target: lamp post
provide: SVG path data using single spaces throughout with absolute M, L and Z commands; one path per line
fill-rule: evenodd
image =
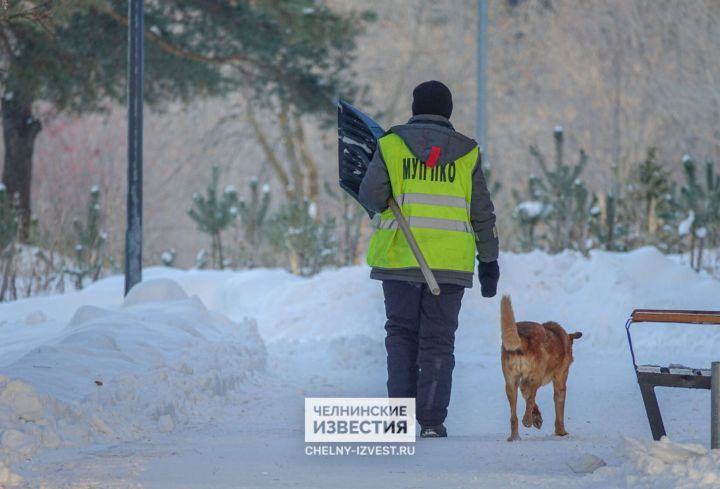
M 127 221 L 125 251 L 125 294 L 142 279 L 142 157 L 143 141 L 143 87 L 144 65 L 144 0 L 129 0 L 128 7 L 128 123 L 127 214 Z
M 720 449 L 720 362 L 712 362 L 711 367 L 711 449 Z
M 487 0 L 478 0 L 477 9 L 477 112 L 477 132 L 478 142 L 481 149 L 484 161 L 487 157 L 487 115 L 486 111 L 487 99 L 486 95 L 487 51 L 487 27 L 488 9 Z

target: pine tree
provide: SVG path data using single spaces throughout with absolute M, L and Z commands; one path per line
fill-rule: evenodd
M 101 194 L 98 186 L 92 186 L 86 216 L 84 223 L 78 218 L 73 219 L 73 228 L 75 236 L 73 267 L 64 268 L 63 273 L 74 277 L 76 289 L 82 289 L 87 278 L 93 281 L 98 280 L 106 261 L 104 249 L 107 241 L 107 234 L 101 227 L 103 215 L 100 203 Z
M 241 199 L 238 204 L 238 212 L 240 224 L 243 229 L 243 243 L 245 250 L 243 258 L 244 265 L 248 267 L 258 266 L 261 262 L 261 254 L 264 235 L 263 230 L 263 226 L 267 217 L 271 198 L 271 194 L 269 185 L 265 184 L 260 187 L 257 178 L 252 178 L 249 184 L 250 192 L 249 200 Z
M 716 175 L 714 171 L 714 165 L 711 161 L 706 162 L 704 182 L 700 180 L 697 175 L 695 162 L 687 154 L 683 159 L 685 182 L 681 188 L 679 204 L 688 217 L 679 225 L 679 235 L 690 235 L 690 265 L 698 272 L 702 267 L 703 253 L 706 245 L 717 246 L 718 226 L 720 222 L 720 175 Z
M 627 235 L 627 227 L 622 218 L 621 210 L 622 208 L 621 199 L 611 192 L 606 192 L 600 199 L 596 196 L 593 197 L 593 201 L 590 213 L 590 230 L 594 236 L 594 240 L 601 245 L 605 250 L 612 251 L 624 251 L 628 249 L 624 239 Z
M 544 157 L 536 146 L 530 145 L 530 153 L 538 164 L 541 170 L 542 178 L 538 178 L 535 184 L 539 200 L 548 209 L 543 220 L 548 227 L 548 248 L 551 253 L 556 253 L 569 248 L 585 251 L 591 205 L 590 193 L 580 178 L 587 163 L 587 156 L 584 150 L 580 150 L 578 162 L 572 166 L 564 163 L 564 135 L 562 127 L 556 126 L 553 135 L 555 150 L 555 164 L 552 169 L 548 166 Z
M 632 171 L 628 183 L 624 188 L 625 196 L 621 207 L 632 233 L 628 238 L 632 246 L 653 243 L 666 251 L 670 250 L 672 238 L 667 234 L 668 224 L 676 220 L 676 211 L 677 207 L 674 201 L 675 188 L 670 173 L 657 160 L 657 153 L 655 148 L 649 148 L 643 161 L 638 164 Z
M 188 211 L 188 215 L 197 225 L 200 231 L 208 234 L 211 238 L 211 255 L 214 268 L 222 269 L 228 264 L 224 257 L 222 239 L 222 232 L 232 225 L 238 214 L 238 201 L 237 190 L 232 186 L 227 186 L 220 196 L 219 191 L 219 177 L 220 171 L 217 166 L 213 166 L 211 181 L 206 190 L 205 196 L 198 193 L 192 194 L 193 206 Z

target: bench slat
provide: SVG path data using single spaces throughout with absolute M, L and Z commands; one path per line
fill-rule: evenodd
M 651 373 L 669 375 L 682 375 L 680 376 L 697 375 L 711 377 L 711 369 L 706 369 L 675 365 L 672 365 L 668 367 L 663 367 L 656 365 L 638 365 L 635 371 L 642 373 Z
M 636 373 L 638 381 L 641 384 L 662 387 L 674 387 L 696 389 L 711 389 L 711 377 L 704 375 L 681 375 L 666 373 L 645 372 L 638 370 Z
M 679 323 L 692 324 L 720 324 L 720 311 L 704 311 L 682 310 L 665 310 L 643 309 L 637 309 L 633 311 L 631 318 L 633 322 Z

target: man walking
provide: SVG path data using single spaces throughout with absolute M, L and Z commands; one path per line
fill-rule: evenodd
M 377 228 L 370 243 L 367 259 L 372 268 L 371 278 L 382 280 L 386 312 L 387 388 L 389 397 L 416 397 L 416 417 L 421 426 L 421 437 L 446 437 L 444 424 L 450 399 L 454 358 L 454 341 L 464 289 L 472 287 L 476 252 L 481 292 L 484 297 L 494 297 L 499 276 L 497 235 L 494 210 L 481 167 L 481 157 L 475 141 L 455 131 L 449 120 L 452 113 L 452 97 L 449 88 L 437 81 L 428 81 L 417 86 L 413 92 L 412 117 L 407 124 L 392 127 L 378 142 L 378 147 L 360 187 L 359 199 L 367 207 L 378 212 Z M 396 199 L 410 225 L 414 236 L 441 288 L 441 295 L 433 296 L 427 286 L 417 262 L 387 203 L 391 196 Z

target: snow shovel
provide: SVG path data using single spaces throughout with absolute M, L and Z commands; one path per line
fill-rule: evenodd
M 358 199 L 359 189 L 373 155 L 377 148 L 378 140 L 386 132 L 379 124 L 358 109 L 346 102 L 338 100 L 338 134 L 339 178 L 340 187 L 344 190 L 363 206 L 372 219 L 374 212 L 366 208 Z M 409 224 L 403 215 L 400 208 L 394 198 L 390 196 L 388 204 L 414 255 L 430 290 L 433 295 L 440 295 L 440 288 L 412 233 Z

